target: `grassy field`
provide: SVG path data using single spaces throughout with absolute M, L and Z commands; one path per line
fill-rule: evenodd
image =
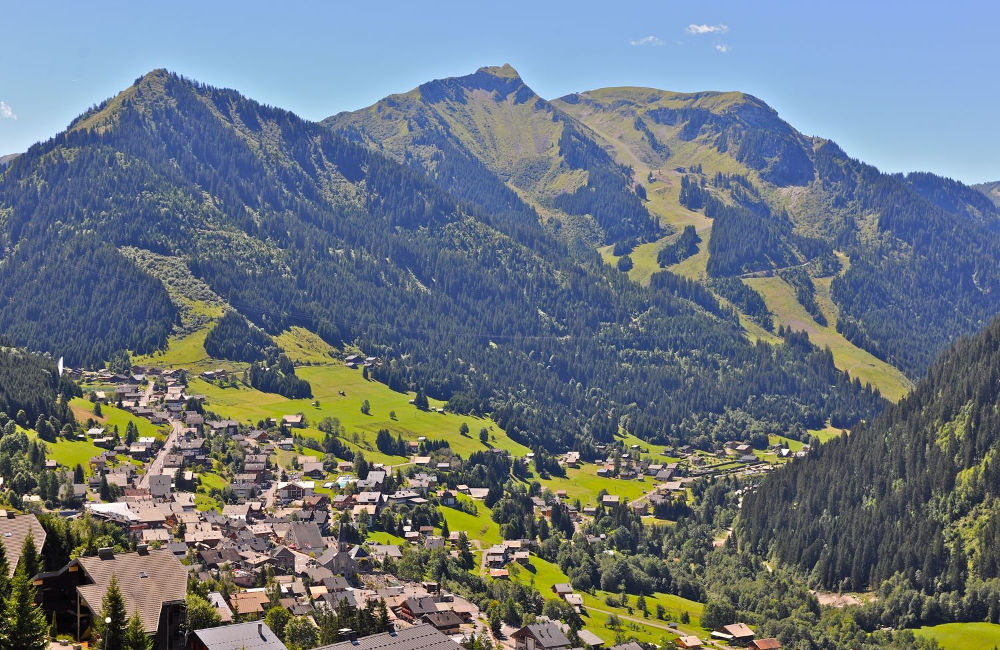
M 129 412 L 110 405 L 102 405 L 102 417 L 95 416 L 93 412 L 94 406 L 87 398 L 75 398 L 70 401 L 70 407 L 78 421 L 84 423 L 89 419 L 93 419 L 110 431 L 117 425 L 120 435 L 124 436 L 128 423 L 133 422 L 136 426 L 140 436 L 145 437 L 151 436 L 163 440 L 170 427 L 166 426 L 158 427 L 147 420 L 133 415 Z
M 890 400 L 897 401 L 911 390 L 912 384 L 900 371 L 847 341 L 835 328 L 837 311 L 829 297 L 829 279 L 816 280 L 816 299 L 830 323 L 826 326 L 819 326 L 796 299 L 794 289 L 780 278 L 776 276 L 767 278 L 751 278 L 744 281 L 760 293 L 778 322 L 797 330 L 807 332 L 812 342 L 820 347 L 829 346 L 834 356 L 836 366 L 864 382 L 875 386 Z
M 492 520 L 490 510 L 481 502 L 474 502 L 478 510 L 476 515 L 472 515 L 460 510 L 448 507 L 441 507 L 440 511 L 447 522 L 450 532 L 456 532 L 465 531 L 470 540 L 479 540 L 484 547 L 503 542 L 498 524 Z M 459 499 L 467 502 L 472 500 L 460 495 Z
M 1000 647 L 1000 624 L 981 623 L 952 623 L 926 627 L 914 631 L 917 636 L 934 638 L 944 650 L 988 650 L 994 647 Z
M 629 501 L 633 500 L 652 490 L 656 485 L 648 478 L 641 482 L 634 480 L 625 480 L 601 477 L 596 474 L 598 466 L 594 464 L 584 464 L 578 469 L 568 468 L 566 478 L 554 477 L 538 481 L 545 487 L 554 492 L 561 490 L 565 490 L 570 501 L 579 499 L 582 505 L 597 505 L 597 495 L 603 489 L 609 494 L 619 496 Z
M 67 440 L 61 438 L 54 442 L 43 441 L 46 447 L 46 458 L 54 460 L 61 466 L 72 470 L 78 463 L 84 468 L 85 476 L 92 473 L 89 463 L 89 459 L 102 453 L 104 449 L 96 446 L 89 440 Z M 35 436 L 33 430 L 30 435 Z
M 669 631 L 666 620 L 655 619 L 656 604 L 664 605 L 668 619 L 678 620 L 682 612 L 687 611 L 691 619 L 689 624 L 680 626 L 680 630 L 689 634 L 704 634 L 699 628 L 703 605 L 671 594 L 655 593 L 645 598 L 650 618 L 644 618 L 642 613 L 635 608 L 636 596 L 629 596 L 629 605 L 633 606 L 632 614 L 621 605 L 611 606 L 605 603 L 605 598 L 611 594 L 598 590 L 593 594 L 582 593 L 585 610 L 584 620 L 586 628 L 610 644 L 614 643 L 615 631 L 608 627 L 609 612 L 621 617 L 624 630 L 644 642 L 660 644 L 663 639 L 671 640 L 677 636 Z M 514 564 L 508 566 L 512 580 L 532 585 L 547 599 L 557 598 L 551 588 L 554 584 L 570 582 L 559 566 L 531 554 L 528 567 L 524 567 Z
M 189 392 L 204 394 L 207 399 L 207 409 L 219 415 L 255 425 L 259 421 L 299 413 L 305 415 L 308 426 L 299 432 L 320 441 L 323 435 L 315 426 L 326 417 L 337 418 L 346 429 L 348 445 L 363 452 L 370 461 L 397 464 L 408 462 L 408 458 L 381 454 L 374 446 L 375 435 L 382 427 L 409 440 L 416 440 L 421 436 L 433 439 L 447 439 L 454 452 L 466 457 L 474 451 L 486 449 L 479 439 L 480 428 L 486 428 L 489 436 L 488 445 L 508 450 L 518 457 L 529 450 L 510 439 L 503 430 L 490 419 L 435 412 L 444 403 L 430 399 L 430 411 L 421 411 L 408 403 L 416 394 L 395 392 L 382 384 L 364 379 L 360 370 L 352 370 L 331 358 L 332 348 L 305 330 L 295 329 L 276 338 L 279 344 L 295 362 L 309 364 L 297 367 L 296 373 L 312 385 L 313 399 L 291 400 L 276 394 L 264 393 L 244 385 L 223 387 L 195 377 L 189 381 Z M 203 346 L 206 329 L 189 335 L 172 339 L 166 351 L 138 359 L 136 363 L 149 363 L 167 366 L 182 366 L 194 371 L 210 368 L 226 368 L 240 376 L 246 364 L 210 359 Z M 463 421 L 470 429 L 468 436 L 461 436 L 458 431 Z M 371 408 L 367 415 L 361 412 L 361 406 L 367 400 Z
M 371 544 L 392 545 L 401 545 L 406 544 L 406 541 L 402 538 L 387 532 L 377 531 L 371 531 L 367 534 L 366 542 Z

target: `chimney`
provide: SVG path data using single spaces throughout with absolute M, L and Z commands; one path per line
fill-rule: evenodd
M 114 551 L 113 547 L 102 547 L 98 549 L 98 557 L 103 560 L 114 559 Z
M 265 641 L 267 640 L 264 634 L 263 629 L 263 623 L 259 622 L 258 623 L 258 633 L 261 639 L 261 640 Z
M 144 544 L 138 544 L 136 548 L 137 548 L 137 553 L 140 555 L 148 555 L 148 544 L 142 543 Z

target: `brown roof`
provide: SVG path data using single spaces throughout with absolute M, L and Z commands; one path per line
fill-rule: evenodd
M 109 553 L 103 556 L 77 558 L 76 562 L 93 582 L 77 588 L 80 595 L 94 614 L 99 617 L 103 599 L 110 584 L 112 576 L 116 576 L 124 600 L 126 611 L 130 613 L 138 611 L 145 631 L 152 634 L 157 632 L 162 608 L 165 604 L 183 602 L 186 596 L 187 570 L 169 550 L 151 550 L 143 553 L 113 554 Z
M 239 592 L 231 596 L 230 602 L 233 607 L 234 613 L 241 615 L 263 613 L 265 604 L 269 603 L 269 597 L 264 591 L 257 592 Z
M 30 531 L 32 535 L 36 549 L 40 554 L 46 540 L 46 532 L 34 514 L 29 514 L 9 518 L 5 516 L 0 517 L 0 540 L 3 544 L 8 562 L 10 576 L 14 573 L 20 557 L 23 544 Z
M 427 623 L 389 633 L 382 633 L 360 638 L 355 641 L 346 641 L 320 647 L 315 650 L 461 650 L 462 646 Z
M 758 639 L 752 642 L 752 646 L 758 650 L 780 650 L 781 645 L 777 638 L 765 638 L 763 639 Z
M 753 631 L 750 627 L 743 623 L 737 623 L 735 624 L 727 625 L 723 627 L 723 631 L 738 639 L 745 638 L 751 638 L 755 635 Z

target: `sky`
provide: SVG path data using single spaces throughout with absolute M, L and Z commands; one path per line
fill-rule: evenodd
M 970 183 L 1000 180 L 997 64 L 1000 60 L 1000 4 L 989 0 L 936 2 L 881 0 L 822 2 L 733 0 L 560 1 L 438 2 L 431 0 L 366 2 L 251 1 L 71 2 L 0 0 L 0 155 L 20 151 L 61 131 L 76 115 L 125 88 L 147 71 L 162 67 L 204 83 L 233 88 L 258 101 L 291 110 L 307 119 L 318 120 L 337 112 L 362 108 L 389 94 L 403 92 L 431 79 L 469 74 L 482 66 L 510 63 L 539 95 L 548 98 L 599 87 L 633 85 L 679 91 L 738 90 L 760 97 L 802 133 L 833 139 L 850 155 L 889 171 L 930 171 Z

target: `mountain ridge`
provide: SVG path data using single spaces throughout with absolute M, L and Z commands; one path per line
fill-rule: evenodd
M 156 71 L 76 120 L 70 130 L 32 148 L 0 176 L 0 238 L 7 253 L 0 269 L 0 326 L 20 342 L 65 354 L 69 364 L 95 364 L 126 348 L 137 353 L 156 349 L 183 323 L 180 293 L 157 278 L 163 265 L 177 265 L 175 278 L 194 277 L 198 295 L 212 297 L 214 310 L 234 309 L 271 337 L 299 325 L 334 345 L 349 344 L 385 359 L 371 375 L 395 390 L 422 390 L 461 413 L 490 413 L 513 438 L 549 449 L 576 447 L 588 454 L 621 428 L 648 438 L 709 440 L 736 434 L 732 418 L 797 436 L 832 419 L 845 426 L 882 408 L 881 396 L 836 371 L 829 355 L 790 333 L 784 346 L 751 345 L 743 337 L 733 314 L 704 291 L 664 271 L 656 287 L 642 288 L 602 264 L 593 249 L 572 256 L 540 222 L 499 187 L 494 194 L 453 195 L 419 167 L 402 164 L 281 109 L 261 105 L 238 94 Z M 48 305 L 49 285 L 60 287 L 62 301 Z M 612 165 L 587 174 L 620 174 Z M 596 153 L 584 151 L 584 160 L 604 160 Z M 654 399 L 669 391 L 676 400 Z

